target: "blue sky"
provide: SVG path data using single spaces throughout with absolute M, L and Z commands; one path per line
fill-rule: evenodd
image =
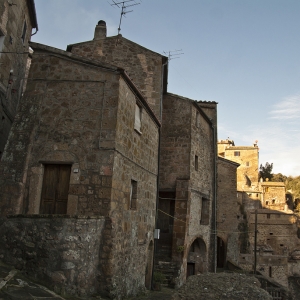
M 257 139 L 260 150 L 260 163 L 270 162 L 274 164 L 273 172 L 296 176 L 300 175 L 300 49 L 300 0 L 145 0 L 137 1 L 142 3 L 131 8 L 134 12 L 128 13 L 122 21 L 121 35 L 158 53 L 182 48 L 183 55 L 170 61 L 168 91 L 196 100 L 218 101 L 218 139 L 230 138 L 234 140 L 236 145 L 252 145 Z M 99 20 L 105 20 L 108 28 L 108 36 L 117 34 L 121 10 L 110 5 L 111 0 L 35 0 L 39 29 L 38 33 L 32 37 L 33 41 L 64 49 L 70 44 L 93 39 L 94 29 Z

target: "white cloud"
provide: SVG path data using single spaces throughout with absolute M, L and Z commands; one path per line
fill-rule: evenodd
M 270 111 L 271 119 L 284 120 L 299 119 L 300 117 L 300 95 L 293 95 L 295 96 L 291 96 L 287 97 L 277 104 L 273 106 L 275 107 Z

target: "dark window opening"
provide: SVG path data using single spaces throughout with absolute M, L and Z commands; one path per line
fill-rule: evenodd
M 246 166 L 249 166 L 250 165 L 249 162 L 246 162 Z
M 195 170 L 198 171 L 198 157 L 199 156 L 195 155 Z
M 234 151 L 234 156 L 240 156 L 240 151 Z
M 202 198 L 202 204 L 201 213 L 201 217 L 200 224 L 203 225 L 208 225 L 209 223 L 209 200 L 205 198 Z
M 131 180 L 131 184 L 130 197 L 130 203 L 129 205 L 130 209 L 135 210 L 136 210 L 137 206 L 137 181 Z
M 273 235 L 273 233 L 270 233 L 270 235 Z
M 269 277 L 272 277 L 272 267 L 270 265 L 269 270 Z
M 267 218 L 270 219 L 270 214 L 267 214 Z

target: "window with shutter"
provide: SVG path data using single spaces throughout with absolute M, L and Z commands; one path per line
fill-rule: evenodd
M 134 129 L 138 131 L 139 132 L 141 132 L 141 108 L 137 103 L 135 106 L 135 118 Z

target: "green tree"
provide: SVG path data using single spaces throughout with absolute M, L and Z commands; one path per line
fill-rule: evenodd
M 271 181 L 274 182 L 285 182 L 287 180 L 287 176 L 284 175 L 280 173 L 276 174 L 273 174 L 272 179 Z
M 269 164 L 271 163 L 266 162 L 265 166 L 264 167 L 261 163 L 259 170 L 259 179 L 263 178 L 263 181 L 266 181 L 267 178 L 270 182 L 271 181 L 273 176 L 272 171 L 273 167 L 273 163 Z

